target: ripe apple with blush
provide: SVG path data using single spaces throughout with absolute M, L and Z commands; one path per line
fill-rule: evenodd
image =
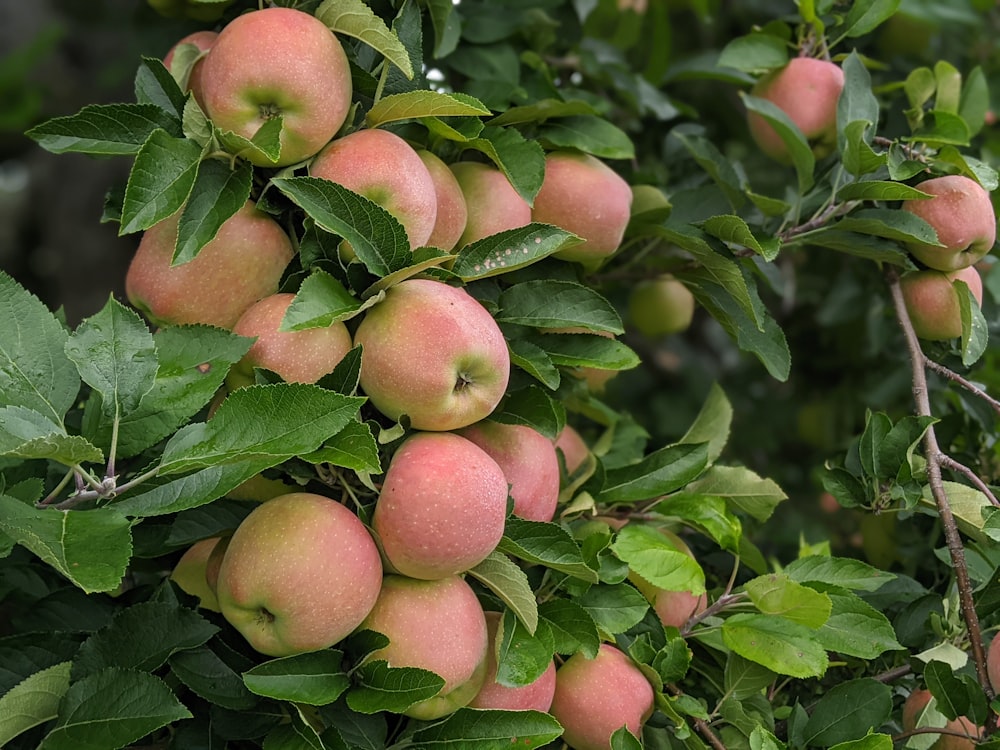
M 248 154 L 250 162 L 263 167 L 279 167 L 298 163 L 314 155 L 335 136 L 343 124 L 352 105 L 352 80 L 348 59 L 338 39 L 326 25 L 310 13 L 287 7 L 269 7 L 238 15 L 224 26 L 202 63 L 200 74 L 200 99 L 206 114 L 217 128 L 251 139 L 266 121 L 281 117 L 280 156 L 273 162 L 258 152 Z
M 372 527 L 378 538 L 389 569 L 413 578 L 436 579 L 464 572 L 481 562 L 495 549 L 503 534 L 507 509 L 508 481 L 498 463 L 474 442 L 452 432 L 415 432 L 403 441 L 393 455 L 386 471 L 372 517 Z
M 437 202 L 437 209 L 434 227 L 430 236 L 426 242 L 427 245 L 450 251 L 456 247 L 466 227 L 468 216 L 468 209 L 464 195 L 455 175 L 444 161 L 434 153 L 426 149 L 418 149 L 417 153 L 427 168 L 434 183 Z
M 126 273 L 125 290 L 129 301 L 157 326 L 201 323 L 231 329 L 245 310 L 259 299 L 277 292 L 282 275 L 294 255 L 291 240 L 277 222 L 248 201 L 240 210 L 224 222 L 215 237 L 191 260 L 178 265 L 172 265 L 181 210 L 144 231 Z
M 526 685 L 510 686 L 499 683 L 496 678 L 497 674 L 496 642 L 499 626 L 503 618 L 502 613 L 488 610 L 485 614 L 487 624 L 489 648 L 487 654 L 487 670 L 481 689 L 468 705 L 472 708 L 510 710 L 531 710 L 547 712 L 550 708 L 555 688 L 556 666 L 552 660 L 544 671 L 537 679 Z
M 504 173 L 491 164 L 471 161 L 460 161 L 450 165 L 450 169 L 454 175 L 462 191 L 467 207 L 467 223 L 455 247 L 459 248 L 483 238 L 500 232 L 525 226 L 533 220 L 531 206 L 514 188 Z
M 959 337 L 962 333 L 961 307 L 959 294 L 966 293 L 954 284 L 957 280 L 964 282 L 978 304 L 982 305 L 983 293 L 983 283 L 978 271 L 973 265 L 951 272 L 946 272 L 928 269 L 905 272 L 900 278 L 900 287 L 907 312 L 917 336 L 925 340 L 942 341 Z
M 590 455 L 590 448 L 579 432 L 572 425 L 566 424 L 557 437 L 554 444 L 557 451 L 562 453 L 567 475 L 571 476 L 580 468 Z
M 190 91 L 201 106 L 201 85 L 200 80 L 201 66 L 204 56 L 218 38 L 218 32 L 211 30 L 199 30 L 187 35 L 174 44 L 163 58 L 163 64 L 177 80 L 183 90 Z M 174 61 L 180 51 L 185 49 L 185 45 L 189 45 L 197 49 L 200 54 L 193 58 L 188 58 L 184 61 L 178 61 L 182 64 L 186 63 L 186 69 L 174 69 Z
M 955 734 L 939 734 L 938 739 L 929 746 L 929 750 L 973 750 L 976 746 L 975 738 L 979 737 L 982 733 L 982 728 L 976 726 L 967 716 L 959 716 L 952 720 L 946 720 L 940 728 L 966 735 L 962 736 Z M 933 697 L 930 691 L 925 688 L 920 688 L 911 692 L 904 702 L 902 709 L 902 726 L 905 732 L 921 727 L 920 717 L 927 709 Z
M 363 346 L 359 384 L 376 409 L 393 420 L 407 415 L 413 429 L 442 431 L 458 429 L 483 419 L 496 407 L 505 393 L 510 375 L 510 355 L 502 331 L 485 307 L 464 289 L 431 279 L 409 278 L 389 288 L 383 300 L 368 309 L 354 334 L 354 342 Z

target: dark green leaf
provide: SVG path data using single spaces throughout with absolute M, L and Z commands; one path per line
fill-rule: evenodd
M 546 745 L 561 735 L 562 727 L 550 714 L 534 711 L 481 710 L 466 708 L 461 708 L 442 720 L 416 730 L 411 737 L 414 745 L 425 750 L 507 750 L 512 747 L 531 749 Z
M 600 637 L 593 617 L 580 605 L 567 599 L 554 598 L 539 604 L 540 620 L 545 623 L 554 639 L 553 647 L 556 653 L 570 655 L 579 651 L 592 659 L 596 654 L 600 644 Z
M 155 131 L 161 130 L 178 139 L 182 134 L 179 121 L 157 106 L 149 104 L 93 104 L 83 107 L 77 114 L 51 119 L 28 130 L 26 134 L 47 150 L 56 153 L 72 152 L 103 156 L 137 154 Z
M 136 102 L 140 104 L 152 104 L 179 120 L 182 115 L 185 103 L 185 95 L 160 59 L 144 56 L 136 74 L 134 85 Z
M 539 129 L 538 138 L 556 148 L 572 148 L 605 159 L 631 159 L 635 157 L 635 148 L 629 136 L 622 130 L 604 118 L 594 115 L 584 114 L 564 117 L 548 122 Z
M 608 470 L 598 498 L 600 502 L 625 503 L 646 500 L 677 490 L 700 476 L 707 466 L 707 444 L 667 446 L 648 454 L 638 463 Z
M 450 270 L 465 282 L 503 274 L 532 264 L 548 256 L 577 244 L 581 241 L 577 236 L 558 227 L 537 223 L 532 223 L 525 226 L 500 232 L 483 238 L 463 247 Z
M 123 235 L 145 230 L 176 212 L 183 206 L 194 186 L 203 152 L 203 147 L 193 141 L 173 136 L 163 129 L 153 131 L 136 156 L 125 191 L 119 234 Z
M 249 198 L 252 184 L 252 168 L 249 162 L 241 161 L 234 167 L 219 159 L 210 158 L 200 161 L 191 191 L 178 222 L 176 246 L 171 263 L 178 266 L 195 258 L 204 246 L 214 238 L 223 224 L 243 207 Z
M 174 676 L 197 695 L 213 704 L 237 711 L 246 711 L 259 704 L 259 699 L 246 688 L 239 674 L 208 646 L 177 652 L 169 660 L 170 668 Z
M 540 564 L 592 583 L 598 581 L 596 572 L 585 564 L 579 548 L 571 536 L 558 524 L 533 521 L 529 521 L 512 516 L 507 519 L 504 535 L 497 549 L 527 562 Z
M 844 19 L 841 33 L 847 37 L 859 37 L 869 33 L 891 17 L 899 7 L 901 0 L 873 0 L 869 2 L 860 2 L 853 4 Z
M 784 568 L 784 572 L 793 580 L 803 583 L 822 583 L 854 590 L 874 591 L 895 578 L 895 574 L 880 570 L 862 561 L 854 559 L 824 556 L 807 556 L 791 562 Z
M 346 698 L 348 706 L 355 711 L 366 714 L 387 711 L 400 713 L 419 702 L 434 697 L 444 687 L 444 680 L 439 676 L 427 670 L 411 667 L 391 667 L 383 660 L 365 662 L 354 674 L 357 683 L 347 692 Z
M 325 705 L 334 701 L 350 686 L 350 680 L 342 665 L 343 655 L 339 650 L 327 650 L 275 659 L 260 664 L 243 673 L 243 681 L 252 692 L 270 698 L 315 706 Z
M 817 702 L 803 731 L 806 743 L 813 746 L 828 747 L 839 743 L 862 739 L 872 731 L 879 729 L 889 718 L 893 708 L 892 691 L 890 686 L 871 678 L 861 678 L 839 683 L 830 688 Z
M 805 137 L 784 111 L 768 100 L 740 92 L 741 97 L 748 111 L 752 112 L 760 116 L 773 128 L 787 148 L 797 175 L 799 192 L 805 193 L 814 185 L 815 157 Z
M 383 470 L 381 464 L 377 442 L 369 424 L 355 421 L 351 421 L 339 432 L 316 451 L 301 455 L 302 459 L 311 463 L 325 463 L 375 475 L 381 474 Z
M 737 37 L 728 42 L 719 55 L 718 65 L 735 69 L 750 73 L 761 73 L 784 66 L 788 62 L 789 54 L 787 42 L 780 37 L 766 33 L 757 32 Z
M 575 282 L 556 280 L 532 280 L 513 285 L 503 290 L 498 299 L 500 310 L 495 317 L 500 323 L 511 323 L 542 328 L 554 328 L 578 326 L 589 330 L 620 334 L 624 331 L 620 317 L 614 307 L 594 289 Z

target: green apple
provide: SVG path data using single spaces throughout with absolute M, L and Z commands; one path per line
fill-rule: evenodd
M 389 288 L 383 300 L 368 309 L 355 332 L 354 342 L 363 346 L 360 385 L 376 409 L 394 420 L 407 414 L 414 429 L 440 431 L 457 429 L 485 418 L 496 407 L 506 391 L 510 373 L 510 356 L 503 334 L 490 313 L 464 289 L 431 279 L 411 278 Z
M 947 175 L 928 179 L 915 186 L 933 197 L 926 199 L 914 199 L 903 202 L 902 209 L 922 218 L 935 230 L 940 244 L 936 245 L 912 241 L 905 244 L 913 256 L 930 268 L 942 271 L 954 271 L 973 265 L 991 251 L 996 239 L 996 215 L 988 192 L 976 181 L 963 175 Z
M 628 302 L 628 313 L 632 324 L 638 332 L 647 337 L 654 338 L 683 332 L 690 327 L 695 309 L 695 300 L 693 295 L 683 283 L 671 275 L 663 275 L 653 279 L 649 279 L 638 282 L 629 293 Z
M 327 497 L 301 491 L 280 496 L 257 506 L 238 526 L 229 541 L 219 569 L 216 591 L 223 616 L 242 634 L 254 649 L 268 656 L 285 656 L 324 649 L 336 644 L 355 629 L 370 612 L 378 596 L 383 577 L 379 551 L 367 528 L 351 510 Z
M 179 559 L 171 572 L 170 579 L 176 582 L 181 589 L 190 595 L 198 597 L 200 607 L 218 612 L 220 611 L 219 604 L 214 589 L 209 583 L 206 572 L 209 559 L 219 540 L 219 537 L 211 537 L 199 541 L 190 546 Z

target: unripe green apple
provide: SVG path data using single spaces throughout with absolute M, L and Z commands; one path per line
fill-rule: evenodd
M 284 656 L 329 648 L 353 631 L 367 616 L 376 602 L 382 581 L 382 568 L 378 549 L 367 528 L 353 512 L 328 497 L 306 492 L 282 495 L 257 506 L 239 525 L 230 539 L 219 570 L 216 590 L 222 614 L 258 652 L 271 656 Z
M 513 513 L 523 519 L 537 521 L 551 521 L 554 517 L 558 500 L 560 485 L 559 465 L 554 443 L 535 429 L 525 425 L 505 424 L 488 420 L 483 420 L 460 430 L 459 434 L 471 441 L 492 457 L 500 467 L 510 487 L 510 495 L 513 500 Z
M 472 708 L 508 710 L 533 710 L 548 713 L 551 704 L 555 688 L 556 666 L 553 660 L 541 675 L 531 683 L 521 686 L 508 686 L 497 682 L 496 637 L 502 617 L 501 612 L 489 611 L 485 613 L 488 631 L 487 669 L 483 685 L 477 694 L 468 705 Z
M 454 250 L 466 228 L 468 213 L 465 197 L 455 175 L 445 162 L 431 151 L 418 148 L 417 153 L 427 168 L 434 182 L 437 205 L 436 218 L 433 231 L 425 244 L 448 251 Z
M 442 578 L 466 571 L 481 562 L 495 549 L 503 534 L 507 509 L 508 481 L 497 462 L 472 441 L 451 432 L 415 432 L 395 450 L 386 472 L 372 518 L 372 526 L 380 541 L 383 553 L 391 568 L 406 576 L 422 579 Z
M 625 653 L 609 643 L 602 643 L 596 656 L 592 660 L 579 652 L 572 656 L 556 671 L 556 684 L 550 712 L 564 728 L 563 740 L 575 750 L 610 750 L 610 736 L 623 725 L 635 736 L 641 737 L 642 727 L 654 710 L 654 690 L 640 670 Z
M 254 383 L 254 368 L 266 369 L 278 374 L 285 382 L 314 383 L 332 371 L 352 347 L 351 336 L 344 322 L 334 322 L 327 326 L 291 331 L 280 330 L 281 323 L 296 295 L 290 293 L 276 293 L 257 301 L 244 312 L 233 327 L 233 333 L 257 339 L 247 352 L 231 369 L 225 381 L 230 391 Z
M 918 337 L 927 340 L 948 340 L 962 335 L 962 324 L 959 291 L 954 284 L 955 280 L 965 282 L 977 302 L 981 305 L 983 293 L 982 279 L 974 266 L 970 266 L 949 273 L 930 269 L 905 272 L 900 279 L 900 287 L 908 314 Z
M 940 734 L 938 739 L 930 746 L 929 750 L 974 750 L 976 743 L 973 738 L 979 737 L 982 732 L 982 728 L 976 726 L 971 720 L 964 716 L 959 716 L 955 719 L 946 721 L 942 728 L 953 731 L 966 733 L 967 737 L 948 734 Z M 932 695 L 929 690 L 923 688 L 912 691 L 904 702 L 902 710 L 902 726 L 905 732 L 917 728 L 921 714 L 926 710 L 928 703 L 932 700 Z
M 510 373 L 510 355 L 501 330 L 487 310 L 465 290 L 436 280 L 411 278 L 389 288 L 383 300 L 367 310 L 355 333 L 354 340 L 363 347 L 359 384 L 376 409 L 394 420 L 408 414 L 412 428 L 420 430 L 454 430 L 483 419 L 496 407 L 506 391 Z
M 217 612 L 221 611 L 214 589 L 209 583 L 206 572 L 211 553 L 217 545 L 220 537 L 211 537 L 196 542 L 185 551 L 175 565 L 170 577 L 182 590 L 191 595 L 198 597 L 200 607 Z
M 596 267 L 619 248 L 631 215 L 632 189 L 622 177 L 601 160 L 591 155 L 567 150 L 550 152 L 546 157 L 545 173 L 542 185 L 535 198 L 532 209 L 532 220 L 560 227 L 581 237 L 583 242 L 556 253 L 555 257 L 565 260 L 578 262 L 589 268 Z
M 658 186 L 647 184 L 631 185 L 632 199 L 630 211 L 632 216 L 654 212 L 665 214 L 669 212 L 671 204 L 665 193 Z
M 504 173 L 494 166 L 479 162 L 464 161 L 451 164 L 450 168 L 460 186 L 467 205 L 467 223 L 455 247 L 459 248 L 493 234 L 527 225 L 531 222 L 531 207 L 514 188 Z
M 352 103 L 352 79 L 347 57 L 339 41 L 325 24 L 309 13 L 286 7 L 271 7 L 243 13 L 225 25 L 201 66 L 201 96 L 206 114 L 218 128 L 251 139 L 265 122 L 281 116 L 280 155 L 274 163 L 261 155 L 249 155 L 250 161 L 262 167 L 279 167 L 298 163 L 314 155 L 334 137 L 344 122 Z
M 791 59 L 787 64 L 764 75 L 750 90 L 754 97 L 768 100 L 782 110 L 804 135 L 818 159 L 830 155 L 836 146 L 837 128 L 837 103 L 844 86 L 844 74 L 842 68 L 829 61 L 806 57 L 799 57 Z M 747 116 L 751 135 L 761 151 L 782 164 L 792 163 L 788 148 L 768 121 L 752 110 Z
M 933 197 L 926 199 L 915 199 L 902 202 L 902 209 L 922 218 L 936 231 L 940 246 L 913 241 L 905 244 L 911 254 L 930 268 L 942 271 L 954 271 L 975 264 L 991 251 L 996 239 L 996 217 L 989 193 L 976 181 L 963 175 L 946 175 L 925 180 L 915 187 Z
M 683 332 L 690 327 L 693 317 L 695 306 L 694 296 L 682 282 L 670 275 L 664 275 L 657 278 L 640 281 L 632 288 L 628 300 L 628 314 L 633 325 L 642 335 L 652 338 Z
M 282 274 L 295 254 L 289 237 L 275 220 L 257 209 L 253 201 L 248 201 L 239 211 L 224 222 L 215 237 L 203 247 L 194 259 L 179 265 L 171 265 L 176 243 L 180 211 L 152 226 L 144 232 L 126 273 L 125 288 L 129 301 L 155 325 L 162 326 L 200 323 L 231 329 L 243 312 L 256 301 L 277 291 Z
M 396 575 L 386 575 L 374 608 L 359 628 L 374 630 L 388 637 L 389 645 L 370 653 L 368 660 L 385 660 L 390 667 L 416 667 L 434 672 L 445 681 L 439 694 L 415 704 L 402 713 L 424 721 L 438 718 L 468 704 L 478 692 L 485 678 L 488 643 L 487 627 L 484 612 L 473 590 L 463 578 L 456 576 L 433 580 L 418 580 Z
M 369 199 L 383 207 L 402 224 L 412 249 L 426 245 L 434 229 L 437 215 L 437 196 L 435 183 L 427 167 L 414 148 L 404 139 L 390 131 L 378 129 L 361 129 L 333 140 L 318 153 L 309 168 L 311 176 L 327 179 Z

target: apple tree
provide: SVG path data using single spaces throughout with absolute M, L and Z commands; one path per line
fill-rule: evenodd
M 174 46 L 135 59 L 134 96 L 36 122 L 27 132 L 36 149 L 129 161 L 127 181 L 108 187 L 102 220 L 136 242 L 128 272 L 104 306 L 75 321 L 0 271 L 0 746 L 12 748 L 262 748 L 266 750 L 412 748 L 711 748 L 871 750 L 992 747 L 999 713 L 1000 554 L 997 315 L 1000 273 L 992 258 L 1000 144 L 989 99 L 1000 64 L 998 10 L 991 2 L 630 0 L 274 0 L 150 0 L 143 22 L 185 28 Z

